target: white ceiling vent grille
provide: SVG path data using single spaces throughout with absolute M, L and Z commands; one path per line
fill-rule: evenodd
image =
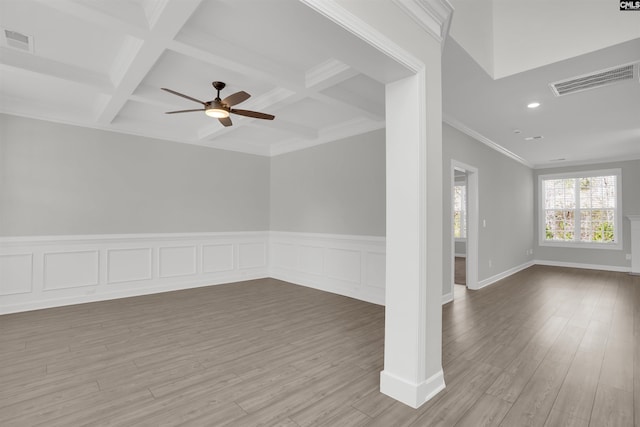
M 561 96 L 581 91 L 609 85 L 623 81 L 633 79 L 638 73 L 638 63 L 635 63 L 604 70 L 574 78 L 553 83 L 550 84 L 551 89 L 556 96 Z
M 13 30 L 3 29 L 3 35 L 2 39 L 5 46 L 16 49 L 32 53 L 34 52 L 33 37 Z

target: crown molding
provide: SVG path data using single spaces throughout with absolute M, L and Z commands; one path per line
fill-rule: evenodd
M 443 122 L 451 126 L 465 134 L 479 141 L 498 152 L 526 166 L 531 169 L 534 169 L 534 166 L 523 158 L 503 147 L 497 143 L 465 125 L 457 120 L 443 113 Z
M 415 73 L 424 68 L 424 63 L 375 29 L 358 17 L 341 6 L 334 0 L 300 0 L 301 2 L 356 36 L 367 42 L 371 45 L 409 70 Z
M 441 44 L 441 48 L 444 49 L 444 41 L 448 34 L 454 9 L 452 5 L 446 0 L 393 0 L 393 2 Z
M 298 138 L 281 142 L 271 146 L 270 152 L 270 156 L 273 157 L 284 154 L 343 139 L 373 131 L 385 128 L 385 120 L 373 121 L 362 118 L 358 118 L 322 129 L 317 139 L 310 140 L 306 140 Z

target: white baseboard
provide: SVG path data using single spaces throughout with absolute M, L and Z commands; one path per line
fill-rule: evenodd
M 453 292 L 449 292 L 449 293 L 443 295 L 442 298 L 442 303 L 443 305 L 448 303 L 454 300 Z
M 610 271 L 617 272 L 631 272 L 631 267 L 622 266 L 600 265 L 596 264 L 578 263 L 558 261 L 548 260 L 535 260 L 534 263 L 538 265 L 552 266 L 574 268 L 596 270 Z
M 284 232 L 270 232 L 270 258 L 269 273 L 270 277 L 321 290 L 346 296 L 377 304 L 383 305 L 385 294 L 385 237 L 380 237 Z
M 387 371 L 380 372 L 380 389 L 381 393 L 385 394 L 413 408 L 418 408 L 436 395 L 445 388 L 445 383 L 442 369 L 426 380 L 419 383 L 413 383 L 402 378 Z
M 507 270 L 485 279 L 478 281 L 478 287 L 474 290 L 480 289 L 495 283 L 518 272 L 530 267 L 534 265 L 534 261 L 529 261 L 518 266 L 511 268 Z
M 268 277 L 268 232 L 237 232 L 233 233 L 198 233 L 174 234 L 63 236 L 0 238 L 0 314 L 127 297 Z

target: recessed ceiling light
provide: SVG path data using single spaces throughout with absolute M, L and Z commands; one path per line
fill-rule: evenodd
M 564 161 L 567 159 L 565 158 L 558 158 L 556 159 L 552 159 L 550 160 L 551 162 Z
M 545 138 L 544 137 L 540 135 L 538 136 L 534 136 L 523 138 L 527 141 L 538 140 Z
M 519 129 L 514 129 L 513 132 L 515 134 L 520 134 L 521 132 L 521 130 Z
M 531 109 L 538 108 L 541 104 L 538 102 L 532 102 L 527 105 L 527 107 Z

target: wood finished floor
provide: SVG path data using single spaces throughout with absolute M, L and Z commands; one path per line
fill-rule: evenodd
M 479 292 L 456 286 L 456 299 L 443 309 L 443 361 L 447 388 L 417 411 L 378 393 L 379 373 L 383 366 L 384 309 L 379 306 L 270 279 L 9 315 L 0 316 L 0 422 L 1 426 L 160 425 L 212 426 L 506 426 L 631 426 L 640 424 L 640 278 L 618 273 L 534 266 Z
M 454 284 L 466 285 L 466 258 L 462 257 L 454 257 Z

